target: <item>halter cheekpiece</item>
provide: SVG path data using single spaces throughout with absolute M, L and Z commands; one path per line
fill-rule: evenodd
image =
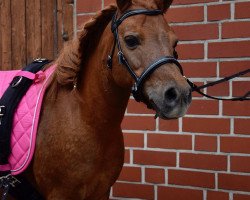
M 153 10 L 140 9 L 136 10 L 130 10 L 124 13 L 121 17 L 117 19 L 117 14 L 115 14 L 112 20 L 111 29 L 114 35 L 115 41 L 113 49 L 111 55 L 108 56 L 107 66 L 112 69 L 112 60 L 114 53 L 116 45 L 117 45 L 118 51 L 118 55 L 119 63 L 124 65 L 128 71 L 135 81 L 135 83 L 132 88 L 132 93 L 136 101 L 143 101 L 142 87 L 146 79 L 158 68 L 165 64 L 170 63 L 174 63 L 179 69 L 182 75 L 183 75 L 183 70 L 181 64 L 174 57 L 170 56 L 163 56 L 148 66 L 139 77 L 136 75 L 132 68 L 129 64 L 124 54 L 123 54 L 119 38 L 118 32 L 118 28 L 125 19 L 129 17 L 142 14 L 147 15 L 153 16 L 156 15 L 163 15 L 163 14 L 162 10 Z

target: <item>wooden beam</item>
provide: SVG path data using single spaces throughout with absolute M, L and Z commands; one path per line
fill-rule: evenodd
M 35 58 L 41 57 L 42 53 L 42 40 L 41 21 L 41 1 L 39 0 L 26 0 L 26 30 L 27 38 L 26 42 L 27 50 L 27 61 L 28 63 L 32 61 Z
M 19 69 L 23 67 L 26 63 L 26 35 L 25 6 L 25 0 L 11 0 L 11 15 L 12 25 L 11 29 L 12 43 L 12 69 Z
M 0 41 L 1 49 L 1 53 L 0 51 L 1 56 L 0 69 L 3 70 L 11 69 L 12 68 L 11 55 L 12 54 L 11 47 L 12 40 L 11 39 L 11 1 L 6 0 L 2 0 L 0 6 L 0 11 L 1 19 L 0 17 L 1 33 Z

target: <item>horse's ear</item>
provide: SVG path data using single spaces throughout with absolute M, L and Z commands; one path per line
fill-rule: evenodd
M 173 0 L 158 0 L 156 1 L 157 3 L 159 8 L 163 10 L 163 12 L 166 12 L 170 6 L 172 4 Z
M 116 0 L 118 8 L 119 8 L 119 10 L 123 12 L 124 11 L 131 5 L 132 1 L 133 0 Z

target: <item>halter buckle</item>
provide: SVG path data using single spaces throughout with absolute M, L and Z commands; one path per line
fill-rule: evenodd
M 1 126 L 2 119 L 5 113 L 5 106 L 0 106 L 0 124 Z
M 124 55 L 120 50 L 118 53 L 118 59 L 120 64 L 124 64 L 124 61 L 123 63 L 124 59 Z
M 137 92 L 138 88 L 136 83 L 134 83 L 133 87 L 132 85 L 132 90 L 133 92 Z
M 108 56 L 107 63 L 107 67 L 110 69 L 112 69 L 112 58 L 109 54 Z

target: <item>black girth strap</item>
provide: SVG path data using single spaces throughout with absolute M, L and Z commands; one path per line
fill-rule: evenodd
M 28 90 L 34 81 L 22 76 L 15 76 L 12 81 L 0 100 L 0 165 L 8 165 L 8 159 L 10 155 L 11 151 L 10 146 L 12 126 L 14 114 L 17 107 L 22 98 Z M 33 187 L 26 178 L 21 175 L 15 176 L 17 177 L 12 176 L 10 171 L 0 171 L 0 186 L 3 190 L 3 194 L 1 198 L 3 200 L 7 199 L 8 192 L 9 193 L 18 200 L 42 200 L 43 198 Z M 51 62 L 46 59 L 36 59 L 30 64 L 21 70 L 30 72 L 35 74 L 41 70 L 47 64 Z
M 12 124 L 14 113 L 18 105 L 22 98 L 29 88 L 32 85 L 33 81 L 25 77 L 15 77 L 14 78 L 0 100 L 0 165 L 3 165 L 8 164 L 8 159 L 11 152 L 10 147 L 10 140 L 11 136 Z M 50 62 L 49 60 L 41 59 L 37 59 L 22 70 L 24 71 L 28 71 L 34 73 L 36 73 L 42 69 L 44 65 L 48 64 Z

